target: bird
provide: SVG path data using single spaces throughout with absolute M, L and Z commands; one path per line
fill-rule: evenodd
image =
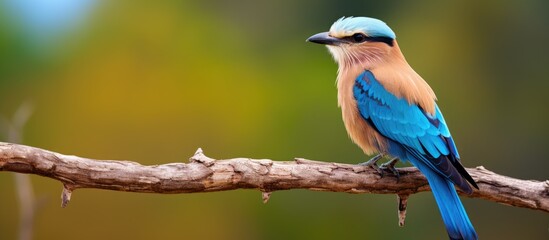
M 390 170 L 398 176 L 398 172 L 394 166 L 399 160 L 412 163 L 426 178 L 432 191 L 450 239 L 476 240 L 478 236 L 456 192 L 456 186 L 469 195 L 478 186 L 461 163 L 458 151 L 442 113 L 436 102 L 437 98 L 433 90 L 427 83 L 407 62 L 398 44 L 394 31 L 384 22 L 378 19 L 367 17 L 342 17 L 333 23 L 328 32 L 322 32 L 307 38 L 308 42 L 326 45 L 329 51 L 338 65 L 337 85 L 338 93 L 338 104 L 341 109 L 344 125 L 351 140 L 361 148 L 366 155 L 378 154 L 362 165 L 372 167 L 381 173 L 385 170 Z M 377 161 L 384 157 L 392 157 L 390 161 L 378 166 Z

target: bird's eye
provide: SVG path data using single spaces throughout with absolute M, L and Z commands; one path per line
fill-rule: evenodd
M 366 41 L 367 37 L 364 34 L 360 33 L 356 33 L 352 35 L 352 38 L 355 43 L 361 43 L 365 41 Z

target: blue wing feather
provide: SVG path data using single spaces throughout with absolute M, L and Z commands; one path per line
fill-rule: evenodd
M 353 91 L 360 114 L 368 122 L 382 135 L 396 143 L 403 145 L 400 149 L 393 154 L 389 148 L 389 153 L 406 161 L 406 154 L 402 155 L 396 152 L 402 151 L 413 155 L 435 171 L 453 182 L 467 192 L 472 191 L 469 185 L 464 181 L 464 177 L 476 187 L 475 183 L 459 162 L 459 154 L 439 107 L 435 105 L 435 115 L 426 112 L 417 105 L 408 103 L 405 99 L 397 97 L 385 89 L 376 79 L 370 71 L 365 71 L 357 77 Z
M 445 121 L 437 105 L 436 114 L 432 116 L 416 105 L 411 105 L 404 99 L 400 99 L 389 92 L 378 82 L 370 71 L 365 71 L 356 79 L 356 83 L 354 89 L 354 93 L 361 116 L 366 119 L 370 118 L 381 134 L 405 145 L 412 148 L 422 154 L 428 154 L 428 157 L 437 158 L 441 155 L 447 155 L 452 154 L 458 160 L 457 148 L 455 146 Z

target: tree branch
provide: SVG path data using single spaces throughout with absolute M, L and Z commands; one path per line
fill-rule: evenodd
M 188 163 L 172 163 L 160 165 L 144 166 L 137 163 L 128 161 L 96 160 L 61 154 L 28 146 L 0 142 L 0 171 L 8 171 L 40 175 L 63 182 L 62 204 L 63 208 L 69 202 L 72 192 L 79 188 L 93 188 L 123 191 L 167 194 L 222 191 L 237 189 L 257 189 L 261 191 L 264 203 L 268 201 L 272 191 L 294 189 L 307 189 L 317 191 L 325 191 L 355 193 L 397 194 L 399 202 L 399 223 L 403 225 L 408 196 L 414 193 L 431 190 L 425 178 L 415 167 L 399 168 L 400 180 L 389 174 L 382 178 L 376 171 L 368 167 L 356 165 L 315 161 L 297 158 L 293 161 L 274 161 L 267 159 L 238 158 L 222 160 L 215 160 L 204 155 L 200 148 Z M 480 190 L 475 190 L 473 194 L 464 196 L 484 199 L 508 205 L 527 208 L 549 212 L 549 181 L 521 180 L 499 175 L 482 167 L 466 169 L 479 185 Z
M 36 213 L 38 209 L 38 202 L 34 194 L 30 178 L 30 176 L 16 173 L 14 175 L 19 205 L 19 211 L 20 213 L 18 237 L 19 240 L 30 240 L 33 238 L 34 224 Z M 0 127 L 6 130 L 7 140 L 11 142 L 18 143 L 22 142 L 22 131 L 25 125 L 31 116 L 33 111 L 33 105 L 28 101 L 21 104 L 14 113 L 12 119 L 4 118 L 0 118 Z

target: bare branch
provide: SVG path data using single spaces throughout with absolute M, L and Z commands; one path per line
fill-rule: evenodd
M 399 222 L 399 226 L 402 227 L 404 226 L 405 222 L 407 207 L 407 202 L 410 195 L 408 194 L 401 195 L 403 194 L 399 195 L 397 195 L 398 205 L 398 212 Z
M 35 217 L 37 209 L 37 202 L 32 188 L 32 184 L 29 176 L 15 173 L 14 176 L 18 199 L 20 206 L 19 240 L 32 240 Z M 31 116 L 33 111 L 33 105 L 28 101 L 20 105 L 14 114 L 11 121 L 4 117 L 0 118 L 0 125 L 2 128 L 6 128 L 7 136 L 7 140 L 13 142 L 18 143 L 22 142 L 23 137 L 22 132 L 23 128 Z
M 21 174 L 14 174 L 15 181 L 17 193 L 17 198 L 20 206 L 19 207 L 20 214 L 19 231 L 18 230 L 19 235 L 18 240 L 28 240 L 32 239 L 35 218 L 37 207 L 37 202 L 32 188 L 32 184 L 29 176 Z
M 399 168 L 400 178 L 398 182 L 395 177 L 388 175 L 382 178 L 371 168 L 357 165 L 323 162 L 301 159 L 290 161 L 274 161 L 267 159 L 258 159 L 238 158 L 222 160 L 215 160 L 204 155 L 200 148 L 190 160 L 190 163 L 172 163 L 160 165 L 144 166 L 131 161 L 96 160 L 66 155 L 27 146 L 8 143 L 0 143 L 0 170 L 41 175 L 61 181 L 64 185 L 63 196 L 63 205 L 67 204 L 73 191 L 79 188 L 91 188 L 138 192 L 171 194 L 178 193 L 208 192 L 238 189 L 257 189 L 263 192 L 263 199 L 268 200 L 271 192 L 279 190 L 298 189 L 354 193 L 396 194 L 400 196 L 399 205 L 405 206 L 406 202 L 404 196 L 429 190 L 428 182 L 416 168 Z M 466 169 L 477 182 L 480 189 L 467 197 L 479 198 L 514 206 L 534 209 L 549 212 L 549 181 L 521 180 L 499 175 L 482 167 Z M 398 214 L 403 214 L 404 207 Z
M 272 193 L 273 192 L 266 192 L 262 191 L 262 195 L 263 203 L 267 203 L 270 199 L 270 197 Z

